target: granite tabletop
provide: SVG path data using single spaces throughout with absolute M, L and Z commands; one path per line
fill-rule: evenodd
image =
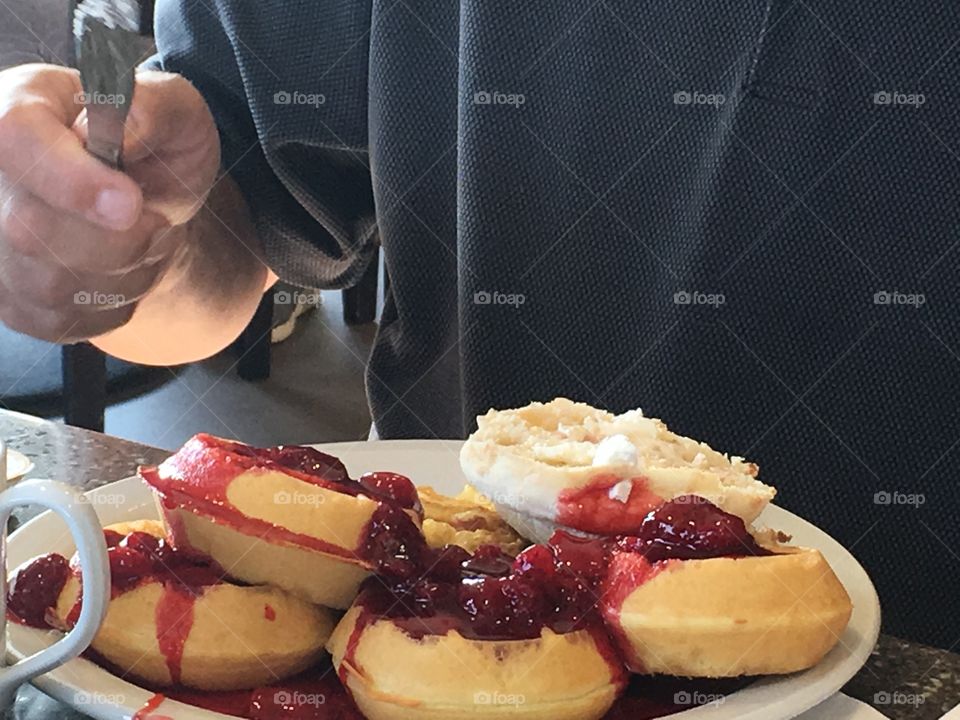
M 960 655 L 889 636 L 883 635 L 867 664 L 844 689 L 845 693 L 870 705 L 892 720 L 937 720 L 947 711 L 960 704 Z M 134 474 L 138 464 L 157 464 L 168 455 L 166 451 L 16 413 L 0 410 L 0 437 L 12 447 L 27 455 L 36 465 L 28 476 L 58 480 L 87 490 Z M 4 715 L 3 720 L 71 720 L 85 717 L 31 687 L 20 689 L 15 706 Z M 33 511 L 26 509 L 15 518 L 20 521 L 27 520 Z

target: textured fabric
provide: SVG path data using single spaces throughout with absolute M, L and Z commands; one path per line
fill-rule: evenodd
M 47 62 L 64 65 L 70 62 L 69 42 L 70 38 L 69 11 L 70 3 L 66 0 L 5 0 L 0 5 L 0 69 L 31 62 Z
M 960 453 L 960 325 L 957 304 L 960 146 L 956 94 L 960 65 L 960 10 L 955 3 L 912 2 L 565 0 L 263 0 L 259 2 L 160 0 L 158 21 L 159 63 L 194 80 L 212 104 L 222 131 L 228 165 L 245 190 L 276 271 L 288 281 L 325 288 L 357 280 L 379 240 L 393 283 L 368 371 L 370 402 L 382 437 L 463 437 L 478 412 L 566 395 L 618 410 L 639 406 L 683 432 L 759 462 L 763 479 L 780 487 L 779 503 L 822 526 L 861 558 L 880 588 L 888 631 L 946 646 L 960 639 L 960 537 L 955 469 Z

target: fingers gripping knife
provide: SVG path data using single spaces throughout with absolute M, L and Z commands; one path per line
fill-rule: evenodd
M 122 163 L 122 152 L 125 124 L 133 98 L 135 79 L 135 68 L 139 61 L 142 44 L 138 36 L 142 21 L 142 8 L 137 0 L 83 0 L 73 11 L 73 30 L 76 59 L 80 72 L 88 124 L 87 150 L 109 166 L 119 169 Z M 106 364 L 104 355 L 90 344 L 81 343 L 64 347 L 62 353 L 64 384 L 64 415 L 66 423 L 94 430 L 103 431 L 106 389 Z

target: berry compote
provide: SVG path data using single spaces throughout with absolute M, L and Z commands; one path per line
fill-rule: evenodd
M 364 583 L 359 602 L 369 618 L 387 617 L 414 637 L 456 630 L 465 637 L 479 639 L 514 639 L 538 637 L 545 627 L 561 634 L 599 622 L 598 604 L 605 596 L 621 594 L 624 581 L 634 590 L 639 578 L 611 577 L 611 564 L 620 556 L 629 555 L 647 568 L 646 575 L 662 561 L 767 555 L 772 553 L 756 543 L 741 519 L 696 496 L 683 496 L 662 504 L 643 519 L 635 535 L 588 539 L 558 530 L 547 545 L 532 545 L 512 559 L 494 545 L 481 546 L 473 556 L 455 545 L 438 550 L 418 549 L 418 562 L 412 560 L 402 573 L 385 573 Z
M 482 545 L 472 556 L 460 547 L 450 546 L 431 552 L 431 561 L 421 576 L 407 579 L 383 577 L 367 580 L 358 601 L 368 619 L 389 618 L 413 637 L 444 633 L 454 630 L 471 639 L 507 640 L 537 638 L 545 627 L 562 634 L 597 623 L 600 619 L 595 611 L 602 572 L 602 546 L 565 536 L 556 538 L 552 546 L 533 545 L 515 558 L 504 555 L 498 546 Z M 596 552 L 595 557 L 581 551 L 580 545 Z

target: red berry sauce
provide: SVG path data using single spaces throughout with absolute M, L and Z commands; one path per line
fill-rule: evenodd
M 370 620 L 387 617 L 414 637 L 445 633 L 453 628 L 469 639 L 505 639 L 537 638 L 545 627 L 562 634 L 598 622 L 597 608 L 602 595 L 619 602 L 668 562 L 686 559 L 767 555 L 772 553 L 758 545 L 740 519 L 695 496 L 684 496 L 662 504 L 643 518 L 635 535 L 604 538 L 584 538 L 559 530 L 546 545 L 532 545 L 514 559 L 502 554 L 497 546 L 482 546 L 473 556 L 453 545 L 438 551 L 417 547 L 417 553 L 405 552 L 405 564 L 397 566 L 397 571 L 365 583 L 359 602 Z
M 156 693 L 132 716 L 131 720 L 173 720 L 168 716 L 156 714 L 155 712 L 164 702 L 167 698 L 162 694 Z
M 164 716 L 162 700 L 166 698 L 228 715 L 251 720 L 365 720 L 363 716 L 329 665 L 325 662 L 295 678 L 248 691 L 206 692 L 183 688 L 163 689 L 163 695 L 155 695 L 145 708 L 145 713 L 137 718 L 157 720 Z M 725 680 L 694 680 L 681 678 L 633 676 L 621 697 L 606 715 L 604 720 L 653 720 L 699 705 L 716 701 L 749 685 L 754 679 L 744 678 Z
M 136 587 L 144 582 L 156 580 L 189 594 L 198 595 L 207 586 L 219 583 L 225 576 L 224 570 L 210 558 L 188 549 L 175 548 L 164 539 L 144 532 L 134 531 L 123 537 L 119 542 L 108 548 L 108 556 L 111 573 L 111 581 L 114 597 Z
M 457 545 L 428 551 L 419 575 L 402 578 L 370 578 L 363 586 L 357 602 L 362 611 L 347 645 L 345 666 L 350 663 L 365 628 L 377 620 L 389 619 L 414 639 L 455 631 L 469 639 L 500 641 L 538 638 L 546 627 L 559 635 L 581 630 L 590 633 L 598 650 L 610 666 L 612 682 L 622 685 L 627 681 L 623 665 L 603 627 L 598 610 L 599 588 L 603 576 L 605 549 L 600 542 L 581 540 L 564 534 L 555 538 L 552 546 L 533 545 L 515 558 L 506 555 L 495 545 L 481 546 L 472 556 Z
M 758 545 L 741 518 L 728 513 L 706 500 L 696 495 L 685 495 L 663 503 L 646 516 L 635 531 L 618 539 L 616 544 L 619 550 L 643 555 L 650 563 L 668 559 L 703 559 L 721 557 L 766 556 L 774 553 Z
M 300 546 L 354 562 L 358 559 L 375 571 L 396 574 L 412 571 L 410 563 L 418 563 L 418 541 L 425 548 L 420 531 L 412 516 L 422 517 L 422 507 L 415 487 L 408 477 L 390 472 L 367 473 L 356 480 L 351 479 L 340 460 L 311 448 L 299 446 L 281 446 L 273 448 L 256 448 L 202 434 L 190 440 L 180 451 L 156 468 L 140 468 L 140 476 L 163 497 L 163 506 L 169 510 L 182 508 L 263 540 Z M 239 474 L 257 470 L 282 472 L 305 482 L 348 495 L 369 497 L 379 503 L 358 548 L 346 548 L 257 519 L 244 516 L 227 499 L 227 487 Z M 179 546 L 185 543 L 184 531 L 177 522 L 169 522 L 173 539 Z M 168 512 L 168 520 L 176 517 Z
M 598 624 L 599 616 L 594 610 L 599 599 L 598 589 L 603 570 L 601 545 L 567 537 L 557 538 L 553 547 L 533 546 L 514 559 L 503 554 L 496 545 L 481 546 L 472 556 L 460 547 L 448 546 L 439 551 L 432 551 L 423 574 L 401 578 L 373 578 L 364 584 L 359 601 L 368 620 L 389 618 L 414 638 L 455 630 L 469 639 L 507 640 L 537 638 L 545 627 L 562 634 Z
M 124 536 L 110 530 L 105 530 L 111 576 L 112 597 L 117 597 L 149 581 L 162 582 L 163 592 L 156 609 L 157 639 L 174 683 L 179 681 L 183 649 L 193 623 L 193 603 L 206 587 L 220 583 L 225 573 L 213 560 L 188 550 L 176 549 L 161 538 L 142 532 L 132 532 Z M 78 599 L 62 624 L 52 613 L 71 572 L 79 575 L 79 568 L 71 569 L 67 560 L 59 554 L 50 554 L 36 559 L 18 573 L 10 588 L 7 599 L 8 617 L 12 620 L 32 627 L 66 629 L 76 624 L 82 605 Z
M 625 478 L 604 474 L 593 478 L 589 484 L 583 487 L 565 490 L 560 494 L 557 505 L 557 523 L 583 532 L 604 535 L 624 534 L 632 532 L 649 512 L 664 502 L 663 498 L 648 489 L 646 477 L 628 478 L 632 486 L 630 494 L 624 502 L 610 497 L 610 489 Z
M 365 720 L 327 660 L 317 666 L 296 677 L 251 690 L 237 691 L 199 691 L 181 687 L 162 689 L 162 695 L 155 695 L 144 709 L 143 720 L 160 720 L 163 716 L 163 699 L 170 699 L 223 714 L 251 720 Z M 150 714 L 159 710 L 161 715 Z
M 357 484 L 383 501 L 372 519 L 361 550 L 379 575 L 366 581 L 357 602 L 362 611 L 347 647 L 347 660 L 354 654 L 364 628 L 386 617 L 415 639 L 456 631 L 466 638 L 498 641 L 538 638 L 545 627 L 560 634 L 583 630 L 589 632 L 611 668 L 612 681 L 627 689 L 607 716 L 607 720 L 645 720 L 669 715 L 740 689 L 750 680 L 724 682 L 635 677 L 628 684 L 623 664 L 642 671 L 630 655 L 630 646 L 617 622 L 622 603 L 635 589 L 673 563 L 693 559 L 773 555 L 755 542 L 742 521 L 695 495 L 676 498 L 648 511 L 627 535 L 589 539 L 558 531 L 547 545 L 532 545 L 513 559 L 492 545 L 480 547 L 473 555 L 456 546 L 431 550 L 406 510 L 420 511 L 415 489 L 407 493 L 405 477 L 379 474 L 363 476 Z M 160 580 L 166 589 L 157 610 L 158 640 L 175 683 L 179 680 L 181 654 L 192 623 L 192 604 L 205 587 L 219 582 L 224 573 L 212 560 L 142 532 L 124 536 L 108 530 L 104 532 L 108 544 L 114 597 L 147 580 Z M 330 667 L 322 665 L 297 678 L 251 691 L 223 693 L 199 692 L 177 687 L 164 690 L 166 697 L 250 720 L 362 720 L 362 716 Z M 35 560 L 18 574 L 9 592 L 8 612 L 15 621 L 45 628 L 71 570 L 63 556 L 49 555 Z M 330 482 L 355 482 L 328 478 L 347 478 L 338 460 L 285 448 L 265 452 L 271 461 L 298 472 L 310 471 Z M 137 717 L 153 718 L 164 696 L 156 695 Z M 230 457 L 263 459 L 259 452 L 248 448 Z M 265 617 L 274 609 L 265 605 Z
M 71 573 L 68 561 L 63 556 L 55 554 L 38 557 L 17 573 L 8 590 L 7 603 L 7 615 L 10 620 L 25 625 L 38 628 L 49 628 L 48 616 L 56 606 L 60 595 Z

